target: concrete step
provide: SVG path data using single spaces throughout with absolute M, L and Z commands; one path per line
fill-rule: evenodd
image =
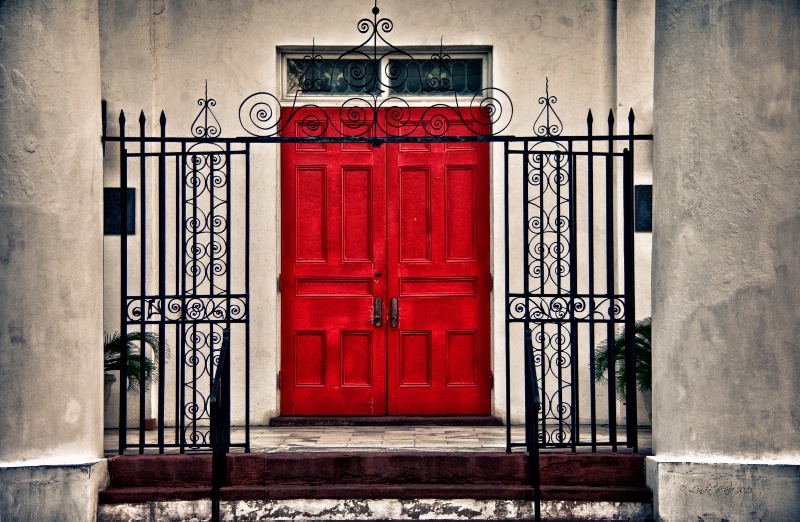
M 415 452 L 411 453 L 336 453 L 249 454 L 229 454 L 227 461 L 227 486 L 222 495 L 229 500 L 296 499 L 417 499 L 498 499 L 529 500 L 533 498 L 533 489 L 527 484 L 528 458 L 522 453 Z M 620 502 L 650 502 L 651 495 L 645 484 L 644 457 L 640 455 L 602 453 L 544 453 L 539 460 L 543 499 Z M 110 486 L 100 494 L 100 504 L 208 499 L 211 476 L 211 456 L 207 454 L 190 455 L 140 455 L 115 457 L 109 460 Z

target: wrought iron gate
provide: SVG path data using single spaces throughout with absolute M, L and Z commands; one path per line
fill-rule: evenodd
M 103 136 L 104 144 L 117 143 L 119 152 L 121 224 L 128 221 L 127 189 L 138 189 L 138 242 L 122 225 L 120 243 L 120 329 L 122 334 L 154 332 L 167 347 L 156 354 L 160 376 L 153 391 L 142 386 L 139 395 L 139 427 L 131 440 L 127 429 L 128 395 L 120 393 L 119 451 L 210 449 L 210 394 L 225 329 L 230 331 L 230 367 L 234 417 L 243 418 L 244 428 L 229 445 L 250 451 L 250 151 L 257 144 L 348 142 L 373 144 L 418 142 L 490 142 L 504 160 L 503 182 L 505 187 L 505 207 L 494 212 L 504 216 L 505 284 L 505 398 L 507 419 L 519 418 L 517 406 L 526 402 L 512 398 L 512 389 L 523 388 L 525 359 L 534 361 L 542 407 L 537 420 L 542 429 L 525 442 L 513 441 L 509 424 L 506 449 L 537 443 L 543 447 L 570 448 L 626 445 L 638 451 L 633 335 L 626 336 L 627 395 L 624 438 L 618 435 L 613 343 L 618 326 L 632 333 L 635 319 L 633 248 L 633 191 L 634 143 L 652 139 L 652 135 L 635 135 L 631 111 L 627 134 L 615 135 L 613 114 L 609 113 L 607 134 L 595 136 L 590 111 L 585 135 L 562 135 L 562 125 L 552 106 L 557 100 L 546 91 L 531 137 L 501 136 L 513 117 L 511 101 L 503 90 L 485 87 L 464 100 L 452 88 L 449 59 L 440 49 L 424 67 L 411 55 L 387 42 L 385 35 L 393 29 L 390 19 L 378 18 L 377 4 L 372 17 L 359 20 L 358 31 L 369 36 L 361 45 L 342 54 L 331 67 L 341 72 L 356 94 L 340 104 L 338 119 L 317 105 L 300 103 L 299 94 L 330 91 L 321 59 L 313 52 L 306 59 L 299 90 L 288 107 L 271 93 L 261 92 L 247 97 L 239 108 L 239 120 L 249 137 L 222 138 L 220 126 L 211 109 L 216 102 L 205 94 L 190 137 L 167 138 L 165 115 L 161 114 L 159 136 L 147 136 L 144 113 L 139 120 L 139 136 L 125 136 L 125 114 L 120 115 L 120 136 Z M 414 111 L 407 101 L 390 93 L 402 91 L 402 83 L 414 75 L 416 88 L 453 95 L 453 101 Z M 611 366 L 608 387 L 597 386 L 593 379 L 596 344 L 609 341 Z M 147 408 L 152 401 L 157 431 L 153 440 L 146 433 Z M 468 135 L 448 136 L 448 117 L 469 130 Z M 280 129 L 287 124 L 298 125 L 303 134 L 281 138 Z M 122 361 L 122 383 L 129 367 Z M 149 355 L 144 347 L 132 357 Z M 143 382 L 147 370 L 138 368 Z
M 507 419 L 512 417 L 511 383 L 527 376 L 510 370 L 515 359 L 524 367 L 515 347 L 522 346 L 532 351 L 541 403 L 537 441 L 542 447 L 567 448 L 610 446 L 615 452 L 621 444 L 638 451 L 637 433 L 636 364 L 633 354 L 633 336 L 627 334 L 625 360 L 626 391 L 624 437 L 618 437 L 614 340 L 621 328 L 632 333 L 635 319 L 634 255 L 633 248 L 634 217 L 633 155 L 635 142 L 653 138 L 634 134 L 634 114 L 629 113 L 627 134 L 614 135 L 614 113 L 609 111 L 606 135 L 594 135 L 592 112 L 587 113 L 587 134 L 580 136 L 562 136 L 562 123 L 553 109 L 556 99 L 548 93 L 538 101 L 544 106 L 533 126 L 537 136 L 505 144 L 506 403 Z M 610 365 L 607 388 L 595 383 L 595 348 L 604 341 L 608 345 Z M 507 447 L 524 446 L 529 442 L 512 442 L 510 428 L 507 432 Z M 525 331 L 530 331 L 530 347 L 525 341 Z
M 143 112 L 139 119 L 139 137 L 125 136 L 125 114 L 119 114 L 120 137 L 104 137 L 105 142 L 119 142 L 121 224 L 128 222 L 127 192 L 134 188 L 139 210 L 134 229 L 139 237 L 133 242 L 127 227 L 120 227 L 120 330 L 124 340 L 131 331 L 144 337 L 146 332 L 156 333 L 162 348 L 151 354 L 144 343 L 130 354 L 122 350 L 121 382 L 126 382 L 130 368 L 138 369 L 140 382 L 145 383 L 146 365 L 129 366 L 125 360 L 153 358 L 157 373 L 153 390 L 142 384 L 138 394 L 139 421 L 136 436 L 128 433 L 128 394 L 120 393 L 119 428 L 119 453 L 132 446 L 142 453 L 148 448 L 190 450 L 210 447 L 211 392 L 213 375 L 219 361 L 224 329 L 229 329 L 233 340 L 232 372 L 235 392 L 242 400 L 234 404 L 234 412 L 244 415 L 243 434 L 229 445 L 249 450 L 250 374 L 250 143 L 214 140 L 220 129 L 209 108 L 216 103 L 207 97 L 199 101 L 203 109 L 193 125 L 194 136 L 186 138 L 166 138 L 166 116 L 161 112 L 159 137 L 146 136 L 146 120 Z M 153 437 L 146 429 L 152 421 L 158 426 Z

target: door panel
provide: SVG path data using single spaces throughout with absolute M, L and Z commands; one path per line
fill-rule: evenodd
M 281 413 L 285 415 L 382 415 L 386 414 L 385 361 L 386 329 L 371 325 L 374 297 L 386 294 L 385 277 L 375 277 L 376 272 L 385 273 L 385 160 L 377 157 L 369 144 L 300 143 L 282 145 L 282 352 Z M 287 135 L 298 128 L 290 126 Z
M 388 413 L 401 415 L 470 414 L 489 414 L 491 410 L 491 391 L 489 309 L 489 206 L 488 145 L 484 143 L 426 143 L 387 145 L 387 229 L 389 277 L 387 281 L 390 297 L 398 297 L 398 328 L 388 327 Z M 450 136 L 468 133 L 464 126 L 450 125 Z
M 375 148 L 363 143 L 320 143 L 284 144 L 282 148 L 282 365 L 281 414 L 287 415 L 380 415 L 489 414 L 491 395 L 489 307 L 489 207 L 488 145 L 484 143 L 424 143 L 393 144 Z M 369 323 L 375 297 L 382 300 L 383 323 L 380 329 Z M 390 319 L 392 297 L 397 301 L 398 322 L 395 328 Z M 450 135 L 467 134 L 465 126 L 451 125 Z

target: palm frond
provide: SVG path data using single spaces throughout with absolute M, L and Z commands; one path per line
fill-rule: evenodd
M 153 332 L 132 331 L 127 333 L 124 339 L 119 332 L 104 336 L 104 371 L 122 370 L 122 354 L 124 349 L 126 356 L 126 370 L 128 385 L 128 392 L 137 394 L 141 386 L 142 370 L 144 368 L 144 382 L 145 388 L 160 376 L 157 362 L 159 352 L 161 348 L 161 343 L 157 334 Z M 154 358 L 151 359 L 142 353 L 142 342 L 154 351 Z M 169 352 L 165 347 L 165 356 Z
M 637 388 L 641 391 L 651 391 L 652 375 L 652 333 L 651 318 L 647 317 L 636 322 L 634 328 L 634 351 L 636 366 L 636 374 Z M 625 400 L 627 382 L 625 352 L 626 339 L 624 330 L 614 340 L 614 359 L 615 393 L 620 400 Z M 608 374 L 610 363 L 608 339 L 598 344 L 595 353 L 594 377 L 597 382 L 608 383 Z

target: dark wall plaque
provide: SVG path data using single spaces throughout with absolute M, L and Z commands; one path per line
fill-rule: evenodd
M 646 232 L 652 232 L 652 185 L 637 185 L 635 188 L 636 201 L 635 216 L 635 231 Z
M 109 235 L 121 235 L 121 228 L 120 226 L 122 214 L 120 206 L 120 188 L 104 188 L 104 234 Z M 135 188 L 127 188 L 127 234 L 135 234 Z

